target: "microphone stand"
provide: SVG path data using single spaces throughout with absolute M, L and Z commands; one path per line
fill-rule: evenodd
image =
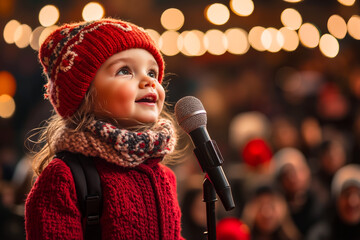
M 216 194 L 218 195 L 224 206 L 227 211 L 233 209 L 235 205 L 233 200 L 230 186 L 227 181 L 226 177 L 221 167 L 223 160 L 222 156 L 215 141 L 211 140 L 208 135 L 205 126 L 194 130 L 189 133 L 196 147 L 193 152 L 197 158 L 201 168 L 206 173 L 204 182 L 203 183 L 203 194 L 204 198 L 203 201 L 206 202 L 207 222 L 207 232 L 205 232 L 208 240 L 216 240 L 216 229 L 215 206 L 215 202 L 217 201 Z
M 207 235 L 207 239 L 210 240 L 216 240 L 216 226 L 215 207 L 215 203 L 217 200 L 216 196 L 216 192 L 212 184 L 207 175 L 206 174 L 203 184 L 203 200 L 206 204 L 207 225 L 207 231 L 203 233 L 205 234 L 203 235 Z

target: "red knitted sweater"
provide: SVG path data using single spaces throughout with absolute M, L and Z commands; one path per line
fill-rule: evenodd
M 180 235 L 180 222 L 181 214 L 177 199 L 175 176 L 171 169 L 159 163 L 159 159 L 150 159 L 135 168 L 125 168 L 97 158 L 96 164 L 101 180 L 104 201 L 101 221 L 102 239 L 183 239 Z M 27 239 L 83 239 L 81 219 L 81 214 L 78 208 L 77 197 L 74 183 L 70 169 L 61 159 L 54 159 L 40 175 L 28 196 L 26 203 L 25 220 Z

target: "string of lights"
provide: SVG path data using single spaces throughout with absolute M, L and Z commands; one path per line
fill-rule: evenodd
M 230 0 L 227 5 L 220 3 L 211 3 L 203 9 L 205 19 L 214 27 L 205 31 L 201 31 L 197 29 L 189 30 L 182 30 L 186 19 L 184 13 L 179 8 L 169 8 L 163 11 L 160 18 L 163 33 L 152 29 L 146 29 L 157 44 L 162 53 L 167 56 L 173 56 L 180 54 L 190 57 L 196 57 L 208 53 L 214 55 L 222 55 L 228 53 L 236 55 L 245 55 L 251 48 L 257 51 L 275 53 L 280 51 L 293 52 L 301 46 L 309 49 L 318 48 L 325 57 L 332 58 L 336 57 L 340 50 L 339 42 L 347 35 L 356 40 L 360 40 L 360 16 L 355 14 L 346 19 L 339 14 L 333 14 L 327 18 L 327 32 L 322 33 L 314 23 L 307 21 L 295 7 L 299 0 L 283 0 L 286 2 L 293 3 L 293 7 L 282 10 L 280 17 L 282 27 L 278 28 L 273 27 L 253 26 L 248 31 L 240 27 L 232 27 L 224 31 L 217 28 L 227 23 L 232 15 L 245 18 L 252 15 L 256 7 L 252 0 Z M 61 13 L 58 7 L 54 5 L 45 5 L 38 13 L 39 26 L 33 29 L 28 25 L 15 19 L 9 20 L 2 31 L 4 41 L 8 44 L 14 44 L 19 48 L 25 48 L 30 47 L 36 51 L 45 39 L 57 26 Z M 15 104 L 13 98 L 16 87 L 15 79 L 10 72 L 0 70 L 0 117 L 5 118 L 11 117 L 15 110 Z M 105 9 L 100 2 L 89 2 L 82 8 L 82 18 L 86 21 L 101 19 L 106 15 Z M 338 4 L 348 7 L 355 5 L 355 0 L 338 0 Z

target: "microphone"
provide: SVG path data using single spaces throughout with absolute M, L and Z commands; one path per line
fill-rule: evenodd
M 187 96 L 180 99 L 175 105 L 175 116 L 180 127 L 190 136 L 195 147 L 194 151 L 202 171 L 207 174 L 207 177 L 214 187 L 216 192 L 223 204 L 224 208 L 228 211 L 235 207 L 230 186 L 223 170 L 221 166 L 223 162 L 223 158 L 215 141 L 211 140 L 206 128 L 207 120 L 206 112 L 200 100 L 192 96 Z

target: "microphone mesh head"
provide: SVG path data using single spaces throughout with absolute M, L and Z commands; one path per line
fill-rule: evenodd
M 200 100 L 195 97 L 191 96 L 187 96 L 182 98 L 176 103 L 175 108 L 175 114 L 177 121 L 180 126 L 185 132 L 189 133 L 197 128 L 201 126 L 206 126 L 207 122 L 207 116 L 204 108 Z

